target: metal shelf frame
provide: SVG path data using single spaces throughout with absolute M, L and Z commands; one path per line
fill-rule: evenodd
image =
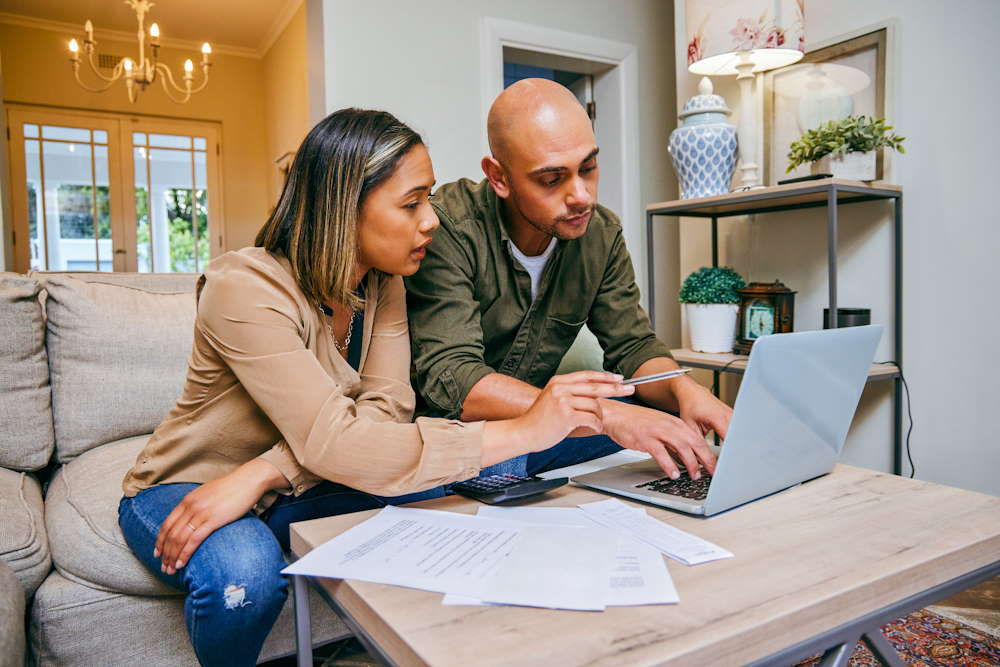
M 727 217 L 827 207 L 828 302 L 833 326 L 837 326 L 838 230 L 839 206 L 874 201 L 892 201 L 893 213 L 894 360 L 901 374 L 893 378 L 893 419 L 894 425 L 893 474 L 902 474 L 902 418 L 903 296 L 902 215 L 903 195 L 901 187 L 881 184 L 867 185 L 861 182 L 838 179 L 824 179 L 791 185 L 753 189 L 719 196 L 651 204 L 646 208 L 646 223 L 648 306 L 650 321 L 655 323 L 655 268 L 653 244 L 654 220 L 656 216 L 693 217 L 711 220 L 712 267 L 718 267 L 718 219 Z M 719 386 L 719 370 L 713 369 L 715 387 Z

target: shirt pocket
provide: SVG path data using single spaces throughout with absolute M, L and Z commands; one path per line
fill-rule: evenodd
M 538 352 L 532 367 L 533 384 L 544 384 L 557 370 L 564 356 L 575 341 L 581 328 L 586 324 L 587 318 L 572 314 L 566 315 L 554 314 L 547 317 L 545 333 L 538 348 Z

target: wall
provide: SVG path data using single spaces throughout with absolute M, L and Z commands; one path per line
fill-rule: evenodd
M 306 6 L 304 2 L 263 58 L 264 102 L 267 137 L 267 156 L 268 208 L 274 207 L 281 190 L 283 179 L 275 160 L 286 152 L 294 152 L 310 128 L 308 94 Z
M 1000 245 L 995 202 L 995 155 L 1000 136 L 993 112 L 1000 104 L 994 64 L 1000 56 L 1000 6 L 993 0 L 967 0 L 958 8 L 929 0 L 805 0 L 807 50 L 875 25 L 890 25 L 892 34 L 887 69 L 887 117 L 907 139 L 905 155 L 889 156 L 886 180 L 903 186 L 906 197 L 903 215 L 904 374 L 912 392 L 914 427 L 911 443 L 917 478 L 1000 495 L 1000 450 L 992 417 L 1000 394 L 998 364 L 992 360 L 1000 316 L 995 306 L 995 252 Z M 818 329 L 826 293 L 824 213 L 816 211 L 762 215 L 720 224 L 720 261 L 736 266 L 751 280 L 781 279 L 799 292 L 796 303 L 796 329 Z M 839 303 L 872 307 L 873 320 L 891 326 L 891 204 L 867 203 L 841 209 Z M 845 462 L 881 470 L 891 470 L 891 395 L 887 386 L 868 386 L 844 453 Z M 682 275 L 711 260 L 706 224 L 684 221 L 681 227 Z M 677 40 L 678 105 L 696 92 L 697 78 L 687 73 L 683 38 Z M 717 88 L 738 113 L 739 99 L 734 83 L 717 81 Z M 887 328 L 879 360 L 891 358 L 891 328 Z M 683 2 L 676 2 L 674 19 L 683 35 Z M 945 42 L 956 37 L 962 46 L 949 48 Z M 954 355 L 959 349 L 972 358 Z
M 0 150 L 0 271 L 13 270 L 13 246 L 11 238 L 12 227 L 11 204 L 7 191 L 9 182 L 7 150 Z M 3 104 L 4 88 L 3 54 L 0 50 L 0 118 L 6 118 L 6 112 Z
M 79 87 L 73 79 L 66 46 L 69 36 L 56 32 L 0 23 L 0 50 L 4 56 L 5 101 L 86 109 L 216 121 L 222 123 L 222 146 L 226 243 L 229 249 L 250 244 L 268 212 L 266 129 L 264 121 L 264 81 L 262 61 L 258 59 L 214 54 L 209 86 L 185 104 L 176 104 L 168 100 L 160 87 L 148 89 L 135 104 L 129 104 L 123 85 L 103 93 L 91 93 Z M 174 66 L 175 77 L 181 72 L 181 64 L 188 56 L 198 63 L 201 54 L 165 48 L 161 50 L 161 61 Z M 101 40 L 97 51 L 125 55 L 135 54 L 136 43 Z
M 642 102 L 639 109 L 639 166 L 641 201 L 634 203 L 640 219 L 622 221 L 627 225 L 643 226 L 642 211 L 645 203 L 676 198 L 676 184 L 664 152 L 675 101 L 672 49 L 673 21 L 670 3 L 653 0 L 606 2 L 602 0 L 553 0 L 542 3 L 526 0 L 509 0 L 505 2 L 432 0 L 418 3 L 401 3 L 381 0 L 359 3 L 346 0 L 310 0 L 310 23 L 315 15 L 323 22 L 326 110 L 330 111 L 350 105 L 388 109 L 422 133 L 428 143 L 439 184 L 465 176 L 480 180 L 485 110 L 481 100 L 480 27 L 482 17 L 493 17 L 633 44 L 637 47 L 638 85 Z M 657 236 L 661 243 L 676 245 L 675 224 Z M 676 283 L 676 271 L 670 271 L 664 279 Z M 660 329 L 676 326 L 676 321 L 665 320 Z M 632 254 L 641 257 L 645 249 L 631 247 Z

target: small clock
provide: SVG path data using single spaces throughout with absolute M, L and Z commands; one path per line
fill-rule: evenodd
M 778 333 L 787 333 L 793 331 L 794 301 L 794 292 L 777 280 L 772 283 L 751 283 L 744 288 L 737 290 L 741 297 L 738 325 L 738 339 L 733 350 L 739 354 L 749 354 L 754 341 L 762 336 Z

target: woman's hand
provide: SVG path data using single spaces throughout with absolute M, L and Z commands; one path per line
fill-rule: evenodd
M 603 432 L 602 412 L 599 399 L 631 395 L 636 390 L 634 386 L 621 384 L 622 376 L 598 371 L 581 371 L 553 377 L 536 399 L 528 411 L 518 418 L 486 423 L 481 467 L 485 467 L 525 453 L 544 450 L 560 441 L 575 431 L 574 435 Z
M 262 459 L 253 459 L 222 477 L 204 484 L 187 494 L 167 517 L 161 526 L 154 550 L 154 558 L 161 557 L 161 571 L 171 575 L 185 566 L 196 549 L 213 531 L 244 516 L 266 491 L 287 486 L 289 482 L 272 464 Z

